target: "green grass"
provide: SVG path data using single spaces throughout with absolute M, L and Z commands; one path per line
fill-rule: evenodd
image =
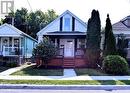
M 30 66 L 30 67 L 25 68 L 10 75 L 14 75 L 25 76 L 62 76 L 63 74 L 63 69 L 49 69 L 35 68 L 34 66 Z
M 98 80 L 100 81 L 94 80 L 0 80 L 0 84 L 30 84 L 45 85 L 130 85 L 130 81 L 128 80 L 118 81 L 110 80 L 104 81 L 106 80 Z
M 0 72 L 2 72 L 10 68 L 8 67 L 4 67 L 0 66 Z
M 83 68 L 76 68 L 75 71 L 78 76 L 84 75 L 91 76 L 107 76 L 108 74 L 103 73 L 101 70 L 97 69 Z

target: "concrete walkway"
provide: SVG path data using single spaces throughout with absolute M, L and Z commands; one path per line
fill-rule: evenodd
M 76 76 L 76 74 L 74 70 L 75 69 L 64 69 L 64 76 L 68 77 L 72 77 Z
M 23 65 L 19 67 L 17 67 L 11 68 L 0 73 L 0 76 L 7 76 L 15 72 L 27 67 L 34 65 L 35 64 L 28 65 L 24 64 L 26 65 Z

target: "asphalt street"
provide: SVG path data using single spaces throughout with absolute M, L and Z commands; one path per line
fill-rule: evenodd
M 45 90 L 31 89 L 0 89 L 0 93 L 130 93 L 130 90 Z

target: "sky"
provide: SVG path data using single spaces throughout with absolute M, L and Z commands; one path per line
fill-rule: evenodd
M 49 9 L 54 9 L 58 15 L 62 14 L 65 10 L 69 10 L 70 11 L 80 18 L 82 20 L 85 22 L 87 22 L 91 15 L 91 11 L 94 9 L 98 10 L 100 14 L 100 17 L 102 25 L 103 27 L 105 24 L 105 22 L 107 13 L 109 13 L 112 24 L 119 21 L 125 17 L 129 15 L 130 15 L 130 0 L 14 0 L 15 11 L 17 9 L 21 9 L 19 8 L 23 7 L 27 8 L 29 11 L 33 10 L 31 11 L 42 10 L 44 12 L 48 10 Z M 29 1 L 31 7 L 30 9 L 28 2 L 26 1 Z

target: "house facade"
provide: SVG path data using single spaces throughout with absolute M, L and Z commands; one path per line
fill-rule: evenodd
M 58 46 L 59 50 L 57 57 L 51 62 L 50 61 L 50 65 L 54 65 L 59 66 L 57 65 L 64 67 L 81 67 L 86 66 L 86 61 L 85 63 L 84 55 L 85 51 L 84 50 L 86 46 L 86 38 L 87 24 L 85 23 L 80 19 L 68 10 L 66 11 L 53 21 L 44 28 L 40 30 L 37 34 L 38 38 L 38 42 L 41 42 L 45 36 L 49 37 L 53 43 L 57 46 Z
M 7 58 L 12 58 L 14 60 L 15 57 L 16 59 L 19 55 L 22 59 L 25 58 L 30 58 L 32 55 L 32 51 L 36 44 L 37 44 L 37 40 L 36 40 L 30 36 L 24 33 L 18 29 L 13 26 L 9 24 L 4 23 L 6 24 L 1 25 L 0 28 L 0 55 L 4 58 L 9 59 Z
M 124 46 L 126 46 L 127 54 L 127 59 L 130 59 L 130 16 L 128 16 L 124 18 L 118 22 L 116 22 L 116 23 L 112 25 L 113 31 L 114 34 L 116 38 L 116 42 L 118 42 L 118 39 L 120 35 L 123 35 L 127 41 L 126 45 Z

